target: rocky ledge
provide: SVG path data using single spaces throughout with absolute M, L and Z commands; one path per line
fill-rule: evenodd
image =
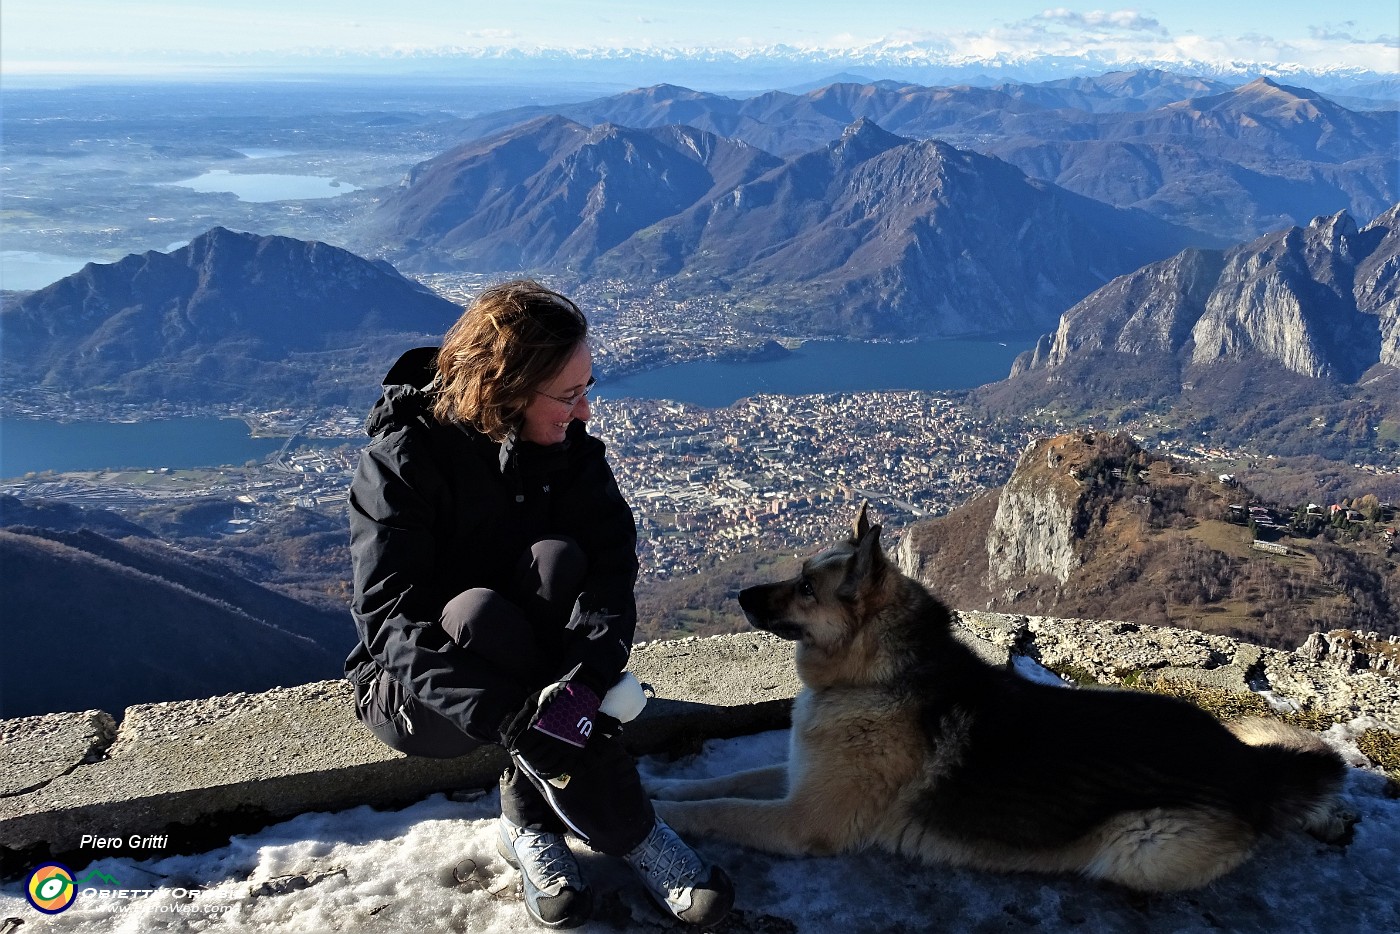
M 78 869 L 96 857 L 141 854 L 83 848 L 83 836 L 114 841 L 162 839 L 166 851 L 204 850 L 230 835 L 309 811 L 330 811 L 360 805 L 399 806 L 436 792 L 488 787 L 504 763 L 495 746 L 451 761 L 404 757 L 378 744 L 354 719 L 349 685 L 334 680 L 271 691 L 127 708 L 119 722 L 107 712 L 91 711 L 0 721 L 0 876 L 13 875 L 54 857 Z M 1125 685 L 1185 695 L 1225 716 L 1271 711 L 1317 730 L 1347 730 L 1370 760 L 1352 763 L 1400 777 L 1400 678 L 1383 666 L 1365 667 L 1394 643 L 1368 642 L 1354 634 L 1321 634 L 1302 651 L 1282 652 L 1203 633 L 1133 624 L 968 612 L 960 614 L 960 636 L 991 662 L 1023 669 L 1041 665 L 1069 681 Z M 761 632 L 660 642 L 636 647 L 631 668 L 657 695 L 626 733 L 634 753 L 694 750 L 701 740 L 783 727 L 799 685 L 792 670 L 793 645 Z

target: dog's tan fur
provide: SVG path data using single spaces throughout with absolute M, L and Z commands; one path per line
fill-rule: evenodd
M 1201 886 L 1245 861 L 1261 834 L 1297 825 L 1318 832 L 1339 832 L 1330 802 L 1344 768 L 1316 736 L 1269 721 L 1254 721 L 1225 730 L 1204 714 L 1179 702 L 1133 692 L 1075 691 L 1033 684 L 979 662 L 951 637 L 947 609 L 887 562 L 863 505 L 850 540 L 808 559 L 798 578 L 744 591 L 740 601 L 753 624 L 798 642 L 795 664 L 805 687 L 794 703 L 788 763 L 699 781 L 662 781 L 649 784 L 659 814 L 683 834 L 707 834 L 783 855 L 830 854 L 875 846 L 922 860 L 988 869 L 1081 873 L 1141 890 L 1166 891 Z M 1044 761 L 1017 761 L 1017 743 Z M 1120 730 L 1129 750 L 1116 750 L 1113 730 Z M 1140 730 L 1157 736 L 1151 743 L 1132 739 Z

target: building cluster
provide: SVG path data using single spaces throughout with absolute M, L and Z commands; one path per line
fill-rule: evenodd
M 824 545 L 848 527 L 855 504 L 866 498 L 887 530 L 894 531 L 916 518 L 940 514 L 1006 479 L 1028 437 L 969 418 L 951 399 L 932 393 L 902 392 L 807 396 L 757 396 L 719 410 L 668 402 L 602 399 L 594 406 L 591 430 L 609 443 L 610 460 L 637 517 L 644 573 L 666 578 L 697 571 L 737 553 L 767 549 L 812 549 Z
M 735 554 L 765 549 L 816 549 L 844 533 L 859 500 L 869 499 L 877 517 L 891 533 L 915 518 L 940 514 L 982 490 L 1004 483 L 1028 438 L 1022 434 L 972 419 L 948 398 L 927 392 L 805 396 L 758 396 L 720 410 L 663 401 L 599 399 L 589 429 L 608 443 L 610 462 L 637 518 L 643 575 L 666 578 L 694 572 Z M 355 433 L 340 447 L 290 445 L 261 465 L 200 471 L 131 471 L 39 476 L 5 484 L 0 492 L 127 510 L 202 497 L 219 496 L 239 503 L 237 532 L 278 520 L 280 511 L 293 506 L 318 511 L 343 522 L 347 491 L 363 439 L 356 420 Z M 259 427 L 286 426 L 292 412 L 267 412 L 256 417 Z M 335 419 L 294 425 L 304 436 L 338 427 Z
M 594 364 L 599 373 L 616 377 L 663 365 L 716 356 L 735 356 L 752 350 L 757 339 L 733 325 L 733 302 L 714 296 L 673 296 L 665 282 L 644 288 L 623 280 L 597 280 L 572 288 L 545 278 L 544 285 L 565 289 L 589 317 Z M 424 273 L 415 278 L 441 296 L 465 307 L 486 287 L 512 277 L 509 273 Z

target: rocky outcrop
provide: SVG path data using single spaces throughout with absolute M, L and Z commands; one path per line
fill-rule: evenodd
M 1001 493 L 987 541 L 989 583 L 993 589 L 1013 580 L 1046 574 L 1062 586 L 1080 563 L 1076 531 L 1082 525 L 1079 515 L 1081 484 L 1075 473 L 1092 453 L 1093 439 L 1073 436 L 1038 441 L 1023 453 L 1017 466 Z
M 1004 647 L 1009 657 L 1028 657 L 1065 677 L 1112 685 L 1174 682 L 1241 698 L 1255 697 L 1279 712 L 1309 712 L 1324 720 L 1343 722 L 1358 718 L 1373 718 L 1400 733 L 1400 679 L 1375 668 L 1356 670 L 1336 663 L 1334 657 L 1316 657 L 1311 645 L 1350 638 L 1351 633 L 1318 633 L 1297 651 L 1282 651 L 1192 630 L 1145 626 L 1129 621 L 1101 621 L 963 611 L 958 614 L 964 629 L 986 642 Z
M 1304 377 L 1353 382 L 1375 364 L 1400 365 L 1400 211 L 1397 205 L 1361 230 L 1346 212 L 1314 219 L 1306 228 L 1294 227 L 1225 251 L 1189 250 L 1114 281 L 1063 314 L 1058 329 L 1018 363 L 1013 375 L 1058 366 L 1104 351 L 1169 359 L 1182 371 L 1222 362 L 1271 363 Z
M 1023 454 L 1003 487 L 987 491 L 944 515 L 916 522 L 905 530 L 896 553 L 901 568 L 951 605 L 994 611 L 1081 618 L 1131 618 L 1145 624 L 1178 626 L 1222 633 L 1278 647 L 1300 645 L 1313 630 L 1349 629 L 1394 634 L 1400 587 L 1382 525 L 1368 520 L 1358 524 L 1355 538 L 1309 525 L 1292 505 L 1265 502 L 1240 481 L 1201 473 L 1182 461 L 1143 450 L 1129 435 L 1080 431 L 1034 442 Z M 1259 536 L 1281 539 L 1272 553 L 1251 546 Z
M 1298 651 L 1303 656 L 1349 673 L 1368 670 L 1400 676 L 1400 635 L 1384 637 L 1375 632 L 1357 633 L 1347 630 L 1336 630 L 1326 633 L 1314 632 Z

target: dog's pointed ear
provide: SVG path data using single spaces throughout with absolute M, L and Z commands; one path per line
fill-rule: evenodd
M 862 500 L 857 514 L 852 523 L 852 543 L 858 545 L 870 531 L 871 526 L 868 517 L 868 500 Z
M 838 598 L 847 601 L 855 601 L 865 590 L 882 582 L 887 566 L 887 560 L 879 542 L 882 526 L 867 524 L 864 533 L 860 535 L 855 553 L 847 567 L 845 576 L 835 592 Z

